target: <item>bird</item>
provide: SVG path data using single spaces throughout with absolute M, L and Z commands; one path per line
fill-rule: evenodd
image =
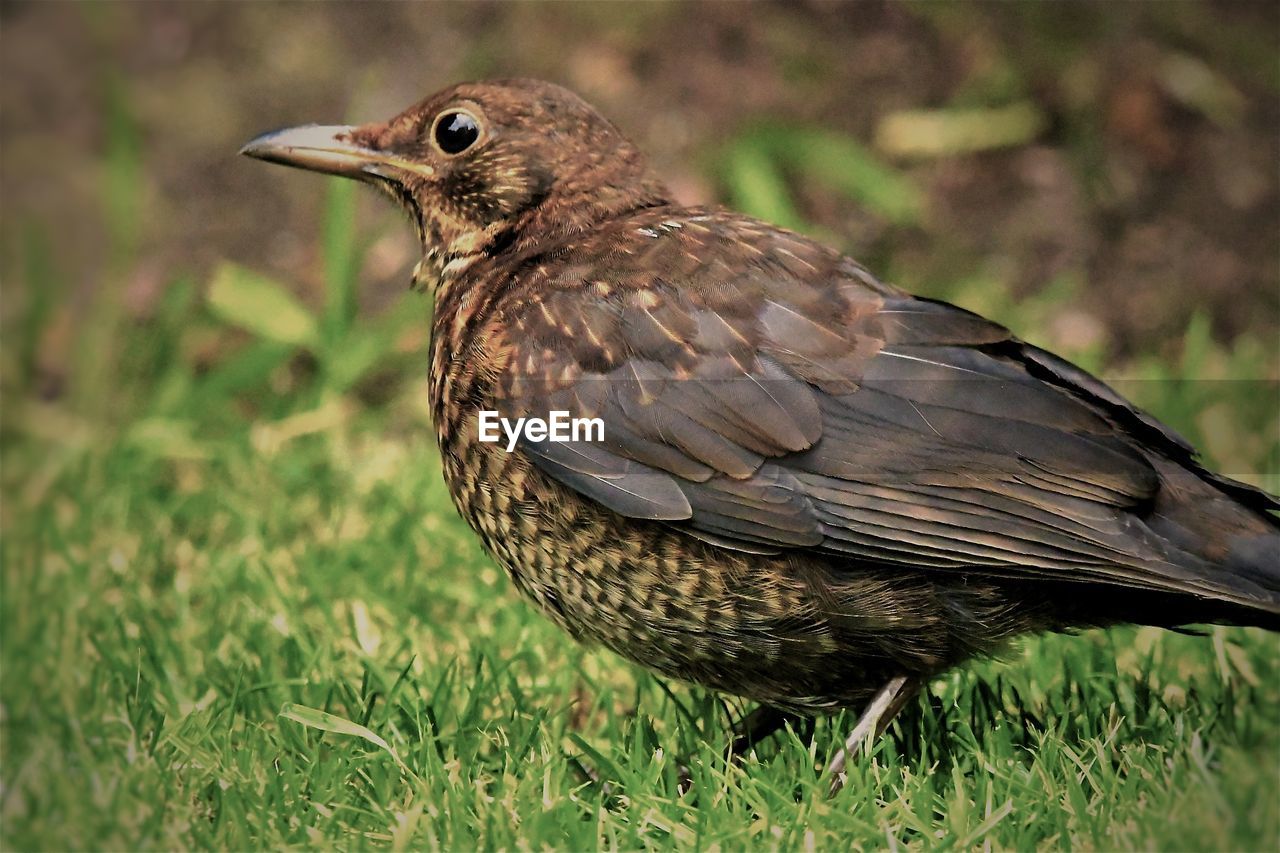
M 996 654 L 1018 636 L 1133 623 L 1171 628 L 1210 622 L 1280 630 L 1280 499 L 1207 469 L 1191 444 L 1098 379 L 991 320 L 944 302 L 912 295 L 815 240 L 725 208 L 682 206 L 621 131 L 576 94 L 551 82 L 509 79 L 454 84 L 382 123 L 303 126 L 261 135 L 240 149 L 248 157 L 365 182 L 390 197 L 407 215 L 423 248 L 412 282 L 433 300 L 428 397 L 445 479 L 455 507 L 521 592 L 564 630 L 668 677 L 757 702 L 738 739 L 751 744 L 792 718 L 862 711 L 827 770 L 837 791 L 847 764 L 929 680 L 976 657 Z M 487 411 L 513 420 L 565 413 L 603 423 L 603 436 L 562 439 L 527 429 L 509 444 L 482 440 L 481 418 Z

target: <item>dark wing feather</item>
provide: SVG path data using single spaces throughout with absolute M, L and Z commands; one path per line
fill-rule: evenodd
M 581 493 L 590 496 L 619 514 L 629 517 L 656 520 L 688 519 L 691 514 L 691 504 L 672 476 L 639 463 L 607 452 L 588 442 L 528 442 L 525 447 L 534 455 L 540 467 L 554 478 Z
M 1090 376 L 970 312 L 895 292 L 846 260 L 795 236 L 727 216 L 695 218 L 676 228 L 646 228 L 644 252 L 614 254 L 580 270 L 611 270 L 607 288 L 564 273 L 537 300 L 557 326 L 543 329 L 537 358 L 518 348 L 502 392 L 526 414 L 559 409 L 603 418 L 606 439 L 598 445 L 524 444 L 536 465 L 552 477 L 622 515 L 667 521 L 718 547 L 764 553 L 806 548 L 861 563 L 1084 579 L 1191 593 L 1280 610 L 1277 591 L 1216 566 L 1199 552 L 1144 521 L 1158 504 L 1163 477 L 1140 442 L 1154 440 L 1157 452 L 1229 492 L 1266 505 L 1255 491 L 1203 472 L 1184 441 Z
M 1173 430 L 1131 404 L 1106 385 L 1084 371 L 1043 349 L 1019 342 L 1017 346 L 1017 356 L 1032 374 L 1056 383 L 1089 400 L 1103 409 L 1136 436 L 1159 447 L 1163 454 L 1192 470 L 1199 476 L 1243 504 L 1260 512 L 1280 511 L 1280 499 L 1258 488 L 1224 477 L 1206 469 L 1199 463 L 1194 448 Z

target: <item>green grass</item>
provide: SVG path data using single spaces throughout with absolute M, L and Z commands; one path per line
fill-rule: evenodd
M 727 766 L 720 755 L 729 720 L 718 702 L 697 691 L 663 686 L 607 652 L 582 650 L 521 602 L 452 512 L 422 417 L 415 409 L 390 434 L 381 418 L 298 440 L 273 455 L 228 445 L 214 459 L 174 462 L 119 446 L 67 458 L 39 490 L 48 459 L 6 461 L 7 529 L 3 544 L 4 846 L 9 849 L 394 845 L 449 848 L 642 846 L 825 848 L 864 845 L 1135 848 L 1267 848 L 1276 837 L 1275 760 L 1280 741 L 1275 639 L 1263 633 L 1220 629 L 1207 638 L 1131 629 L 1027 640 L 1000 663 L 982 662 L 938 681 L 829 803 L 817 771 L 849 718 L 821 723 L 812 746 L 792 736 L 766 745 L 742 766 Z M 279 713 L 291 704 L 321 710 L 377 734 L 386 744 L 305 726 Z M 614 783 L 612 793 L 584 781 L 573 760 L 579 755 Z M 676 766 L 691 765 L 693 789 L 680 794 Z
M 106 385 L 43 403 L 36 393 L 42 333 L 66 284 L 36 223 L 6 247 L 6 268 L 30 297 L 4 331 L 0 623 L 0 845 L 7 849 L 319 847 L 845 849 L 852 847 L 1274 849 L 1280 838 L 1280 674 L 1275 635 L 1223 628 L 1195 638 L 1145 628 L 1027 639 L 1000 661 L 981 661 L 936 681 L 852 772 L 844 792 L 828 801 L 819 770 L 853 718 L 819 721 L 812 742 L 788 732 L 736 765 L 721 756 L 735 702 L 659 681 L 608 653 L 577 646 L 521 601 L 454 512 L 442 483 L 423 397 L 425 302 L 415 296 L 378 318 L 357 317 L 353 296 L 363 243 L 350 223 L 350 193 L 332 188 L 325 239 L 326 302 L 313 312 L 279 284 L 231 266 L 215 272 L 210 288 L 179 280 L 147 322 L 110 311 L 72 372 L 93 366 Z M 1189 329 L 1184 362 L 1111 366 L 1150 394 L 1144 401 L 1240 473 L 1275 471 L 1274 405 L 1250 383 L 1198 381 L 1271 375 L 1266 347 L 1250 339 L 1215 345 L 1201 322 Z M 955 281 L 949 294 L 1034 337 L 1052 308 L 1071 299 L 1070 281 L 1015 305 L 996 281 Z M 211 365 L 192 356 L 192 340 L 220 342 Z M 133 236 L 120 234 L 113 267 L 127 269 Z M 768 146 L 733 168 L 767 168 Z M 582 763 L 597 769 L 607 787 L 585 780 Z M 689 766 L 692 787 L 681 792 L 679 764 Z

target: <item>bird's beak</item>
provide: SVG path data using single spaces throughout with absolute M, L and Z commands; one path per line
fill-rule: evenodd
M 396 171 L 416 173 L 423 177 L 431 177 L 435 172 L 430 166 L 406 160 L 389 153 L 365 147 L 353 141 L 356 127 L 340 125 L 307 125 L 266 133 L 252 140 L 240 149 L 240 154 L 271 162 L 318 172 L 366 180 L 372 176 L 394 178 Z
M 240 154 L 275 163 L 331 174 L 359 178 L 364 176 L 368 167 L 379 162 L 379 153 L 351 142 L 353 127 L 341 125 L 307 125 L 267 133 L 256 137 L 241 148 Z

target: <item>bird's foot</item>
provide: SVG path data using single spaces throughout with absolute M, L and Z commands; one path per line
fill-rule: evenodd
M 828 797 L 832 797 L 841 790 L 846 780 L 844 769 L 849 759 L 857 756 L 864 748 L 868 750 L 920 687 L 920 681 L 904 676 L 899 676 L 889 680 L 872 698 L 843 744 L 828 766 L 825 775 L 830 779 Z

